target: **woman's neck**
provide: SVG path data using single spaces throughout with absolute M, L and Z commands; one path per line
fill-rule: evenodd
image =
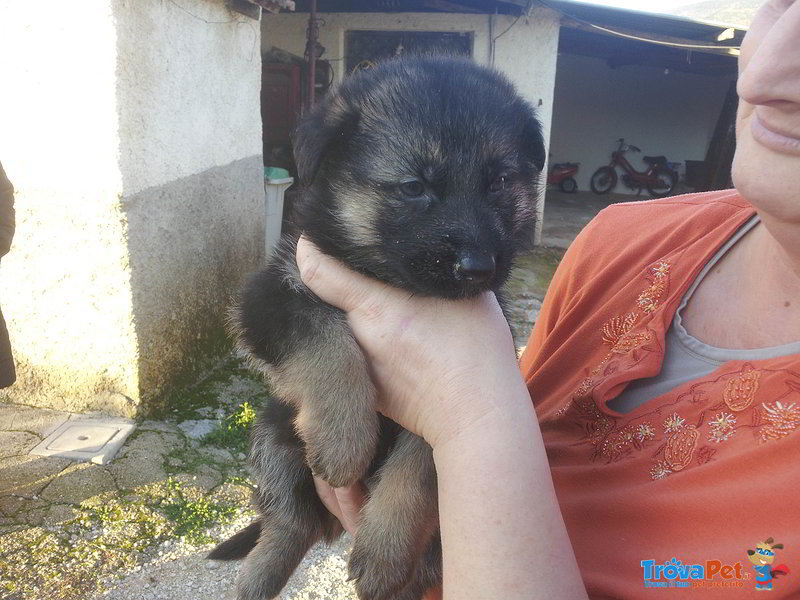
M 800 260 L 795 261 L 789 250 L 775 237 L 762 218 L 762 222 L 732 247 L 702 281 L 682 314 L 687 331 L 701 341 L 713 346 L 732 349 L 750 349 L 767 347 L 800 341 Z M 800 230 L 795 235 L 800 238 Z

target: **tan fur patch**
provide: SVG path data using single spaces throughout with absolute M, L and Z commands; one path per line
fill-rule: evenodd
M 299 409 L 295 425 L 298 433 L 305 443 L 308 462 L 312 470 L 335 487 L 352 484 L 363 476 L 373 457 L 378 434 L 378 420 L 375 403 L 375 389 L 369 375 L 365 358 L 345 324 L 331 322 L 327 328 L 325 337 L 318 340 L 317 345 L 308 347 L 294 354 L 281 365 L 270 370 L 271 379 L 277 395 Z

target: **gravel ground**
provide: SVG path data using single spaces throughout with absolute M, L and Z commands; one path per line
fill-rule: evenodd
M 93 596 L 92 600 L 236 600 L 235 584 L 240 562 L 208 561 L 204 557 L 208 550 L 183 555 L 183 549 L 166 553 L 163 557 L 118 580 L 107 582 L 108 589 L 104 593 Z M 344 535 L 337 543 L 330 547 L 319 545 L 313 547 L 280 595 L 279 600 L 358 600 L 351 585 L 346 579 L 346 561 L 352 539 Z

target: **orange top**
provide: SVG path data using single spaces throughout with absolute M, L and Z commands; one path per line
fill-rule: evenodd
M 755 593 L 757 585 L 774 587 L 770 598 L 800 597 L 800 430 L 800 355 L 756 361 L 729 361 L 708 376 L 689 382 L 622 415 L 605 406 L 632 380 L 657 375 L 662 364 L 665 335 L 683 295 L 710 258 L 756 211 L 733 190 L 611 206 L 600 213 L 576 238 L 555 274 L 521 364 L 538 415 L 560 505 L 584 580 L 591 598 L 633 598 L 691 596 L 738 599 Z M 784 549 L 756 548 L 768 540 Z M 789 575 L 779 574 L 781 564 L 789 567 Z M 760 564 L 758 559 L 774 561 L 770 568 Z

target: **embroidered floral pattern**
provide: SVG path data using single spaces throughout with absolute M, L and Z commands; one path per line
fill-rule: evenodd
M 657 463 L 651 468 L 650 472 L 651 478 L 655 480 L 664 478 L 668 476 L 672 472 L 668 465 L 662 461 L 657 461 Z
M 624 335 L 610 351 L 615 354 L 626 354 L 637 348 L 642 346 L 650 340 L 650 331 L 643 331 Z
M 760 372 L 747 365 L 741 373 L 727 381 L 723 394 L 723 398 L 727 406 L 733 411 L 738 412 L 744 410 L 752 404 L 759 386 Z
M 800 426 L 800 408 L 796 403 L 786 404 L 777 401 L 769 404 L 762 403 L 764 419 L 768 422 L 759 431 L 761 441 L 766 442 L 772 440 L 778 440 L 788 435 Z
M 672 471 L 678 471 L 684 469 L 691 461 L 700 434 L 694 425 L 688 425 L 677 430 L 668 438 L 664 452 L 664 461 Z
M 611 350 L 580 384 L 566 404 L 556 411 L 556 416 L 560 417 L 566 414 L 576 398 L 582 398 L 588 395 L 595 383 L 595 379 L 615 354 L 626 354 L 642 346 L 650 340 L 650 331 L 645 331 L 633 333 L 632 330 L 641 313 L 633 311 L 624 315 L 611 318 L 601 329 L 603 343 L 610 345 Z M 661 260 L 647 269 L 645 276 L 650 284 L 646 290 L 642 292 L 637 300 L 637 305 L 645 312 L 651 312 L 648 307 L 654 309 L 667 289 L 670 266 L 669 262 Z M 647 298 L 643 305 L 641 300 Z
M 649 423 L 645 422 L 640 424 L 636 428 L 636 435 L 637 439 L 641 442 L 655 438 L 656 433 L 654 427 Z
M 708 434 L 708 442 L 720 443 L 729 439 L 735 432 L 736 416 L 723 412 L 717 414 L 713 420 L 708 422 L 709 429 Z
M 618 316 L 614 317 L 605 324 L 602 329 L 603 337 L 603 342 L 613 347 L 617 345 L 621 338 L 631 330 L 638 317 L 638 313 L 632 312 L 622 317 Z
M 720 443 L 726 441 L 735 433 L 735 429 L 730 429 L 726 430 L 720 429 L 710 429 L 708 433 L 708 441 L 711 442 Z
M 736 417 L 728 413 L 723 412 L 717 414 L 713 420 L 707 424 L 713 429 L 731 429 L 735 426 L 736 422 Z
M 716 450 L 709 446 L 703 446 L 697 451 L 696 456 L 696 461 L 698 465 L 701 465 L 708 462 L 712 460 Z
M 659 305 L 661 297 L 666 290 L 667 278 L 670 268 L 669 262 L 664 261 L 659 261 L 655 266 L 650 268 L 648 277 L 651 281 L 651 285 L 637 297 L 637 306 L 642 309 L 645 313 L 651 313 L 657 309 Z
M 685 419 L 681 417 L 675 412 L 664 420 L 663 426 L 665 432 L 669 433 L 678 431 L 685 424 Z
M 692 464 L 703 465 L 716 459 L 717 452 L 733 438 L 738 444 L 746 439 L 742 433 L 734 438 L 737 431 L 750 429 L 761 442 L 781 439 L 800 428 L 800 402 L 786 402 L 786 395 L 800 393 L 800 382 L 786 380 L 790 390 L 783 395 L 758 405 L 757 398 L 762 377 L 767 371 L 746 363 L 739 372 L 728 373 L 694 383 L 690 389 L 668 399 L 649 412 L 630 419 L 613 416 L 599 409 L 591 391 L 606 377 L 639 362 L 638 350 L 643 347 L 649 351 L 656 333 L 648 327 L 643 316 L 651 314 L 662 306 L 670 285 L 671 263 L 661 260 L 648 267 L 643 274 L 648 284 L 635 299 L 633 311 L 610 318 L 601 328 L 602 343 L 609 347 L 606 355 L 582 380 L 565 405 L 555 413 L 559 417 L 569 416 L 582 430 L 583 436 L 578 443 L 592 445 L 591 460 L 604 459 L 608 462 L 631 458 L 648 447 L 654 448 L 649 474 L 652 480 L 660 480 L 686 469 Z M 672 407 L 685 407 L 690 412 L 681 414 Z M 686 416 L 693 420 L 692 424 L 687 423 Z
M 659 261 L 655 267 L 651 267 L 651 271 L 656 279 L 663 279 L 669 273 L 670 265 L 667 261 Z
M 618 459 L 621 455 L 630 451 L 636 439 L 634 433 L 630 427 L 626 427 L 604 439 L 598 448 L 599 454 L 610 460 Z

